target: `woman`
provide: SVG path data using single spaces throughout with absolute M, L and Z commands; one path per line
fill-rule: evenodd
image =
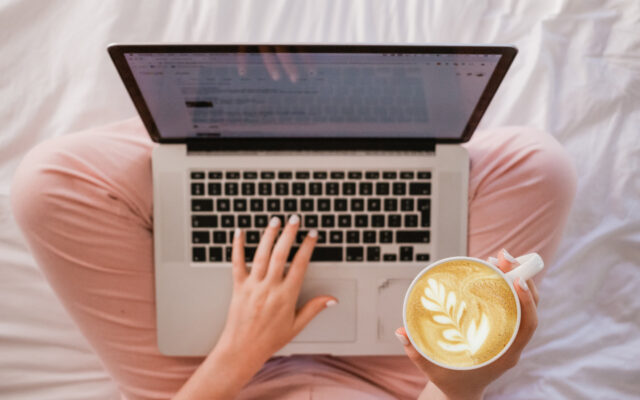
M 471 371 L 452 371 L 436 367 L 422 358 L 408 342 L 403 328 L 395 331 L 408 356 L 335 357 L 326 355 L 271 357 L 324 308 L 340 300 L 324 295 L 313 299 L 299 311 L 295 310 L 296 296 L 316 240 L 310 233 L 294 258 L 289 274 L 282 278 L 284 260 L 299 224 L 295 219 L 289 222 L 270 252 L 279 225 L 267 227 L 250 273 L 244 267 L 242 231 L 234 237 L 233 264 L 234 288 L 226 326 L 218 343 L 207 358 L 166 357 L 157 352 L 153 285 L 151 152 L 153 145 L 138 118 L 87 131 L 51 139 L 35 147 L 25 156 L 14 177 L 11 198 L 14 214 L 37 261 L 55 291 L 127 399 L 328 398 L 390 398 L 481 399 L 487 385 L 518 362 L 519 355 L 535 330 L 537 294 L 534 282 L 516 284 L 523 311 L 523 325 L 511 349 L 492 365 Z M 504 271 L 512 267 L 513 258 L 502 247 L 517 255 L 537 251 L 548 264 L 560 240 L 575 190 L 575 173 L 563 149 L 550 135 L 531 129 L 511 127 L 476 132 L 467 146 L 471 159 L 469 198 L 469 255 L 482 258 L 498 255 L 493 261 Z

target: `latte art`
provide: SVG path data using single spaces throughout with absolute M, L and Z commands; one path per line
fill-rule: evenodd
M 406 312 L 407 324 L 413 340 L 420 349 L 431 358 L 444 364 L 457 367 L 466 367 L 481 364 L 499 354 L 510 341 L 516 329 L 517 317 L 517 306 L 509 285 L 496 271 L 480 263 L 464 260 L 454 260 L 439 265 L 427 271 L 413 287 L 409 297 Z

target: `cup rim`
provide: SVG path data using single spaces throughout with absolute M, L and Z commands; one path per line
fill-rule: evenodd
M 441 367 L 453 370 L 470 370 L 477 369 L 492 363 L 500 357 L 510 348 L 514 341 L 520 328 L 521 316 L 521 310 L 520 301 L 513 283 L 506 275 L 506 274 L 497 267 L 488 262 L 478 258 L 465 256 L 455 256 L 442 259 L 429 264 L 418 273 L 411 283 L 405 294 L 402 311 L 403 315 L 403 324 L 409 340 L 418 353 L 429 361 Z M 447 365 L 435 360 L 424 353 L 414 341 L 409 330 L 406 318 L 406 313 L 408 298 L 415 285 L 426 272 L 435 267 L 442 264 L 454 260 L 465 260 L 478 262 L 491 268 L 497 272 L 508 284 L 515 299 L 517 311 L 517 316 L 516 327 L 510 339 L 502 350 L 492 358 L 480 364 L 466 367 L 462 367 Z

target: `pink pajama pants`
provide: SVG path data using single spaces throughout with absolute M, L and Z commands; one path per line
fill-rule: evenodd
M 152 248 L 152 206 L 151 151 L 154 146 L 138 118 L 48 140 L 31 149 L 22 161 L 14 177 L 11 196 L 13 211 L 37 262 L 56 293 L 127 399 L 169 399 L 190 376 L 202 359 L 163 356 L 157 351 Z M 507 127 L 476 132 L 467 146 L 471 159 L 469 202 L 469 255 L 485 259 L 505 247 L 514 255 L 536 251 L 549 263 L 559 243 L 575 191 L 575 172 L 563 149 L 550 135 L 528 128 Z M 378 398 L 416 398 L 426 383 L 426 378 L 403 356 L 332 357 L 311 355 L 272 358 L 244 389 L 240 398 L 344 398 L 355 399 Z

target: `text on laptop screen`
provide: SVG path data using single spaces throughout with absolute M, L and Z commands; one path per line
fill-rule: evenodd
M 215 137 L 367 137 L 418 138 L 460 138 L 469 119 L 501 56 L 496 54 L 333 53 L 125 53 L 126 59 L 162 138 Z

